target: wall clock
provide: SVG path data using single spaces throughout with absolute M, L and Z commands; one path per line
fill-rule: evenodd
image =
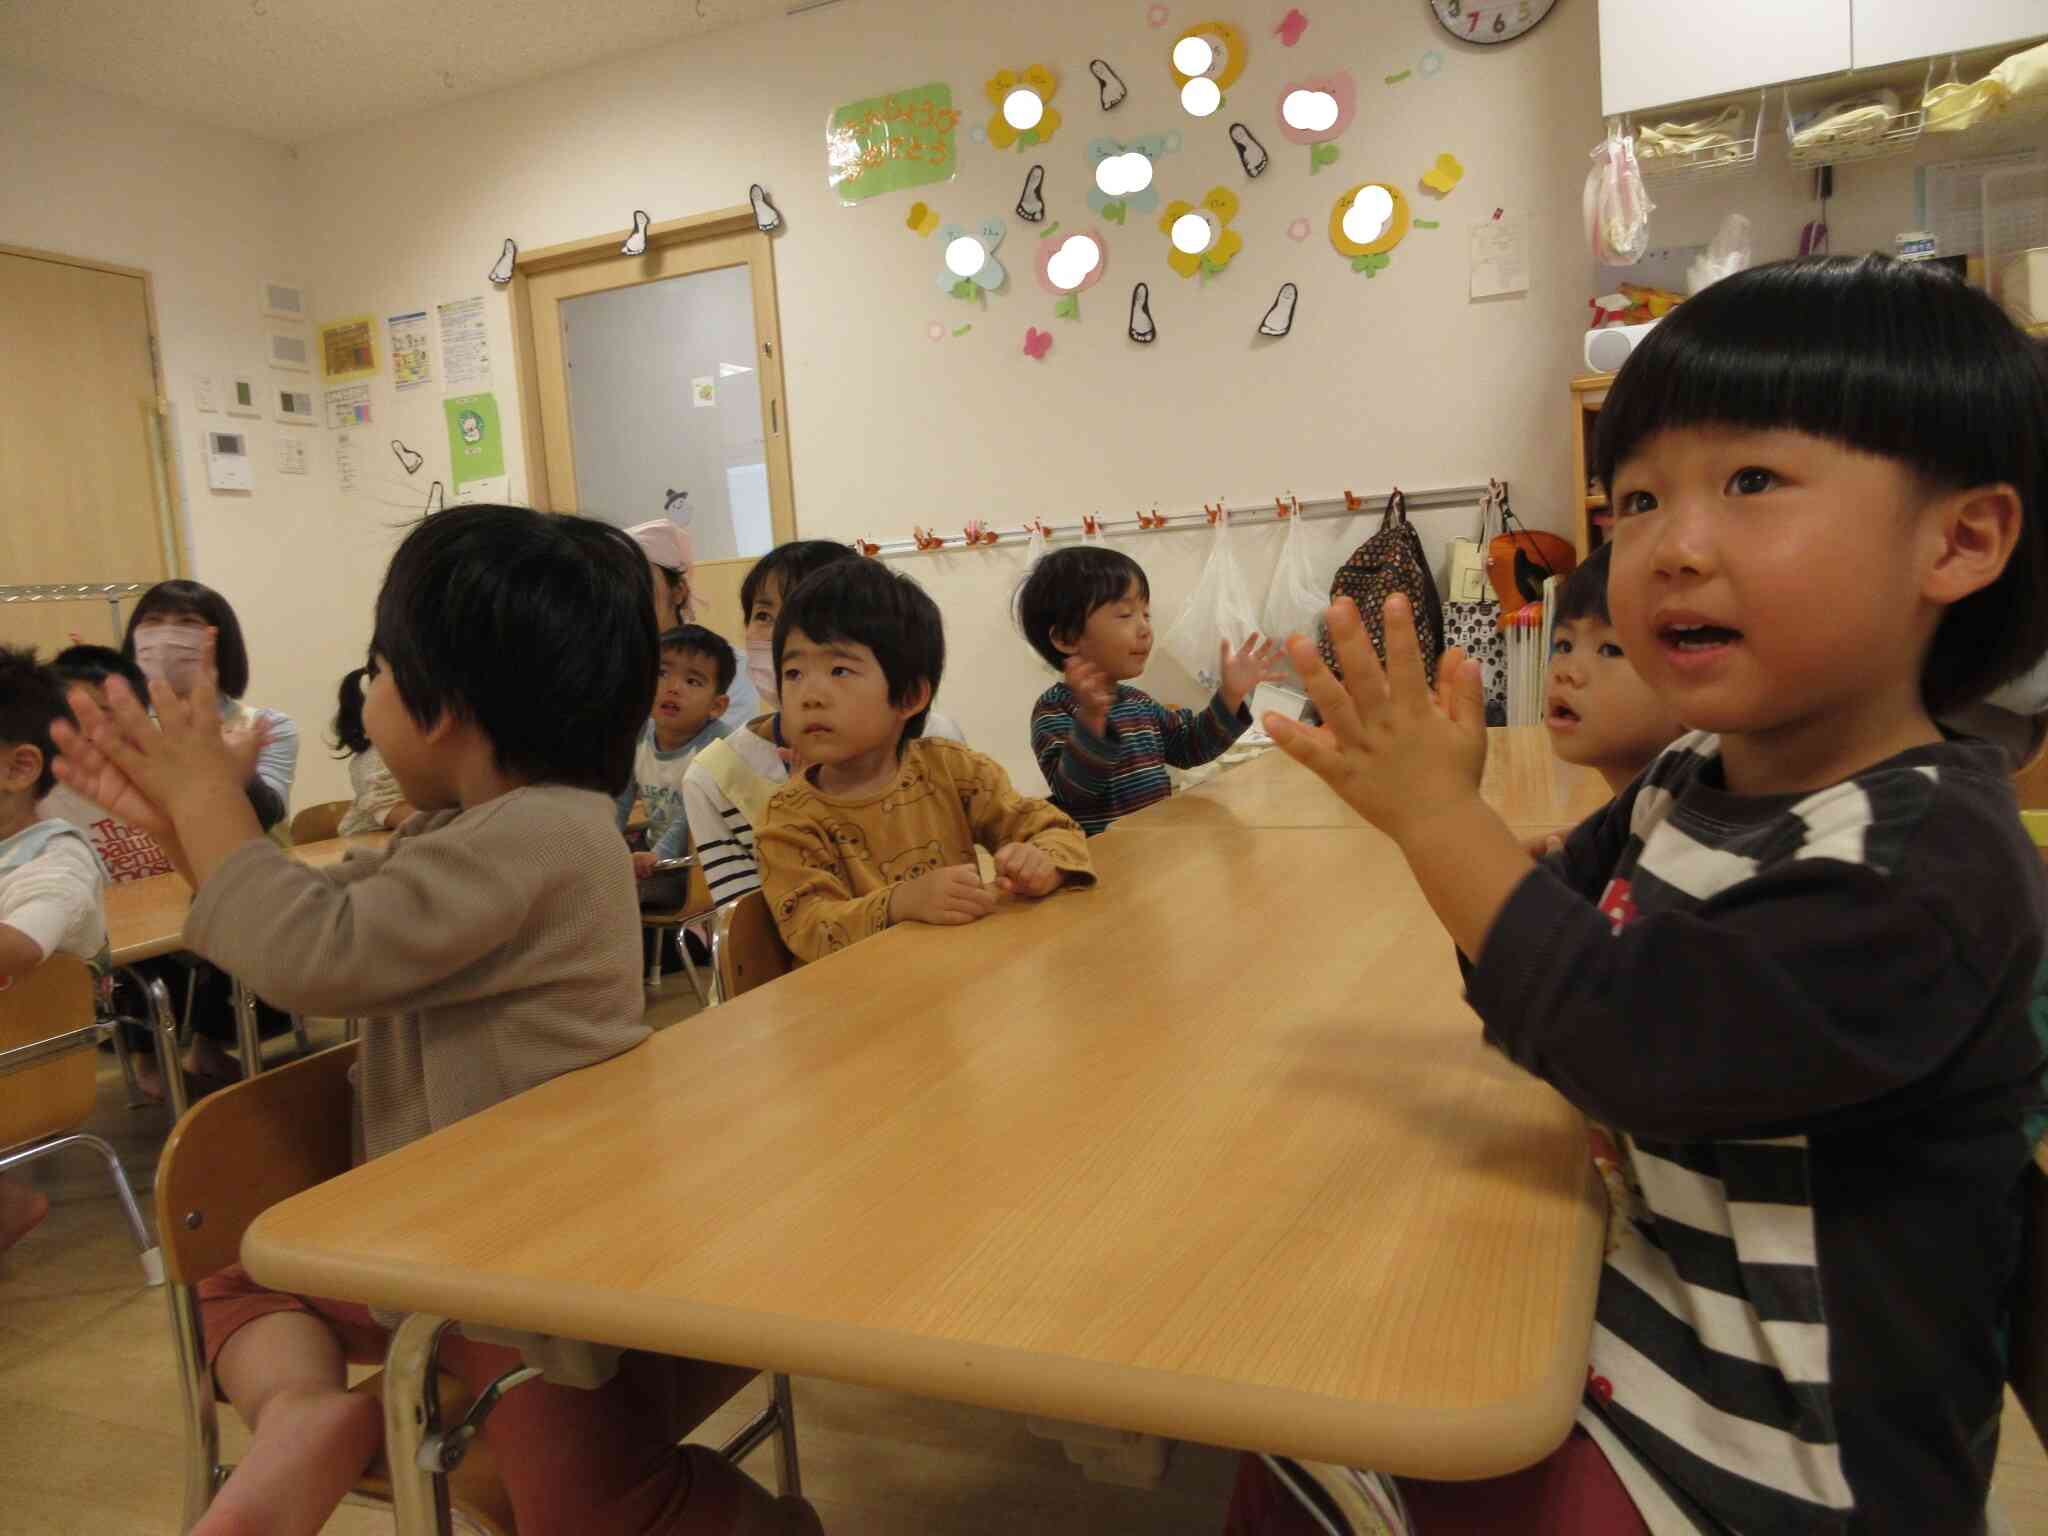
M 1431 8 L 1440 25 L 1457 38 L 1472 43 L 1490 45 L 1511 42 L 1528 33 L 1551 12 L 1559 0 L 1430 0 Z

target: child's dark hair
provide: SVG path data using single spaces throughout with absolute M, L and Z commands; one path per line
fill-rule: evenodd
M 737 671 L 737 660 L 733 648 L 724 637 L 703 626 L 692 623 L 670 629 L 660 636 L 660 650 L 663 655 L 680 653 L 699 657 L 711 663 L 715 674 L 715 694 L 728 694 Z
M 108 679 L 118 677 L 126 682 L 138 700 L 147 705 L 149 697 L 147 680 L 138 665 L 120 651 L 111 647 L 81 642 L 58 652 L 48 664 L 65 685 L 76 683 L 94 687 L 103 686 Z
M 2023 528 L 1999 580 L 1951 606 L 1941 621 L 1921 678 L 1923 701 L 1934 715 L 1976 700 L 2031 666 L 2048 648 L 2048 532 L 2041 524 L 2048 487 L 2048 362 L 1990 298 L 1942 267 L 1871 255 L 1796 259 L 1758 267 L 1724 279 L 1679 306 L 1629 355 L 1600 412 L 1594 471 L 1612 494 L 1616 470 L 1660 430 L 1699 425 L 1801 432 L 1900 463 L 1941 491 L 2009 483 L 2021 502 Z
M 1063 669 L 1067 659 L 1055 642 L 1060 639 L 1072 645 L 1095 610 L 1121 599 L 1135 586 L 1142 601 L 1149 602 L 1149 583 L 1144 571 L 1134 559 L 1118 551 L 1086 544 L 1049 552 L 1034 565 L 1019 588 L 1016 600 L 1016 618 L 1028 642 L 1055 671 Z
M 10 747 L 26 743 L 39 749 L 43 760 L 34 791 L 36 800 L 47 794 L 56 781 L 54 771 L 55 749 L 49 732 L 52 721 L 73 719 L 64 697 L 64 685 L 52 669 L 38 662 L 34 649 L 0 645 L 0 743 Z
M 812 574 L 833 564 L 860 557 L 850 546 L 830 540 L 795 540 L 777 546 L 758 559 L 743 579 L 740 593 L 742 624 L 750 620 L 756 599 L 770 576 L 780 577 L 780 589 L 784 600 Z
M 244 636 L 233 608 L 220 593 L 198 582 L 176 579 L 159 582 L 141 596 L 129 618 L 120 652 L 131 664 L 135 658 L 135 634 L 138 626 L 150 620 L 182 616 L 195 616 L 216 630 L 215 655 L 219 692 L 239 700 L 247 690 L 250 668 Z
M 1607 594 L 1608 575 L 1612 544 L 1602 543 L 1564 579 L 1558 590 L 1554 623 L 1574 622 L 1589 617 L 1599 624 L 1612 625 Z
M 875 655 L 888 683 L 890 704 L 900 707 L 912 696 L 920 682 L 928 683 L 934 697 L 942 677 L 945 648 L 943 621 L 935 603 L 916 582 L 871 559 L 859 558 L 819 570 L 784 596 L 773 639 L 775 665 L 779 675 L 787 637 L 797 629 L 816 644 L 842 640 L 867 646 Z M 929 704 L 906 722 L 902 740 L 912 740 L 922 735 L 930 708 Z
M 332 723 L 332 728 L 337 759 L 366 753 L 372 747 L 363 722 L 364 689 L 370 674 L 366 666 L 353 669 L 340 679 L 337 701 L 337 712 Z
M 406 711 L 425 729 L 449 712 L 476 725 L 492 744 L 498 768 L 534 783 L 562 784 L 617 795 L 631 774 L 635 746 L 652 708 L 658 672 L 650 570 L 640 547 L 620 530 L 595 520 L 496 504 L 450 507 L 415 526 L 392 557 L 376 604 L 372 664 L 389 668 Z

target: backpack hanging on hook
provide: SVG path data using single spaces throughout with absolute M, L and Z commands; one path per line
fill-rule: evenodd
M 1397 592 L 1409 599 L 1429 685 L 1435 687 L 1436 665 L 1444 648 L 1443 609 L 1419 536 L 1407 517 L 1405 497 L 1396 487 L 1389 494 L 1381 528 L 1355 549 L 1337 572 L 1329 593 L 1332 599 L 1349 596 L 1356 604 L 1382 665 L 1386 656 L 1383 604 Z M 1319 644 L 1324 661 L 1339 676 L 1343 675 L 1327 633 Z

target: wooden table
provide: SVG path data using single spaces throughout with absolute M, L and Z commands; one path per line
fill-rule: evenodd
M 423 1314 L 394 1340 L 388 1393 L 404 1406 L 426 1372 L 419 1340 L 443 1318 L 804 1373 L 1033 1414 L 1447 1478 L 1499 1474 L 1540 1460 L 1566 1435 L 1584 1383 L 1603 1211 L 1576 1111 L 1481 1044 L 1447 941 L 1390 841 L 1368 829 L 1220 829 L 1096 840 L 1101 889 L 1003 909 L 970 928 L 900 927 L 749 994 L 612 1061 L 554 1081 L 272 1208 L 248 1230 L 242 1258 L 264 1284 Z M 412 1413 L 387 1424 L 393 1466 L 411 1466 Z
M 1173 829 L 1314 828 L 1359 829 L 1366 825 L 1359 816 L 1313 774 L 1275 748 L 1246 763 L 1230 768 L 1191 790 L 1120 821 L 1118 828 Z M 1556 760 L 1543 727 L 1492 727 L 1482 794 L 1521 836 L 1531 836 L 1571 827 L 1612 798 L 1600 774 Z

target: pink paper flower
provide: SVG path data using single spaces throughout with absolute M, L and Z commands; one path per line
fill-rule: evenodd
M 1306 78 L 1283 85 L 1276 110 L 1281 133 L 1292 142 L 1300 144 L 1318 144 L 1336 138 L 1344 132 L 1355 116 L 1358 90 L 1353 76 L 1346 70 L 1331 74 Z M 1295 103 L 1295 121 L 1289 121 L 1289 102 Z

